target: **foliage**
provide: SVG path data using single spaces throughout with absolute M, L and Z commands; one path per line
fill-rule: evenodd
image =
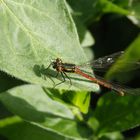
M 138 62 L 140 59 L 140 4 L 139 0 L 86 0 L 76 0 L 78 1 L 70 0 L 25 0 L 0 0 L 0 71 L 0 100 L 4 106 L 1 105 L 1 110 L 6 110 L 1 114 L 0 127 L 0 134 L 10 140 L 26 139 L 27 140 L 50 139 L 48 140 L 61 139 L 78 140 L 99 139 L 124 139 L 122 132 L 140 125 L 140 113 L 139 109 L 140 103 L 138 96 L 127 96 L 121 97 L 111 92 L 102 96 L 97 100 L 97 104 L 94 108 L 90 105 L 91 97 L 94 93 L 89 92 L 99 92 L 99 86 L 73 73 L 69 74 L 73 84 L 70 87 L 70 82 L 68 78 L 64 83 L 60 84 L 54 88 L 54 83 L 58 85 L 62 80 L 61 74 L 56 78 L 56 71 L 52 68 L 47 68 L 53 59 L 60 58 L 67 63 L 81 64 L 93 57 L 91 46 L 96 46 L 97 38 L 92 29 L 100 25 L 100 23 L 104 17 L 110 17 L 110 25 L 114 21 L 124 18 L 134 26 L 136 34 L 131 40 L 127 39 L 127 36 L 122 36 L 129 42 L 126 46 L 125 53 L 122 59 L 112 66 L 106 75 L 106 77 L 112 79 L 114 78 L 120 81 L 129 81 L 136 75 L 128 70 L 133 70 L 134 64 L 129 62 Z M 140 90 L 138 89 L 131 89 L 129 94 L 139 94 Z M 110 43 L 115 33 L 111 31 Z M 86 68 L 87 71 L 91 72 L 92 68 Z M 105 46 L 102 46 L 101 54 L 103 51 Z M 121 41 L 117 38 L 115 38 L 116 42 Z M 118 73 L 121 69 L 124 73 Z M 113 50 L 113 46 L 110 46 L 111 50 Z M 128 65 L 122 65 L 126 63 Z M 125 35 L 125 31 L 121 28 L 124 32 Z

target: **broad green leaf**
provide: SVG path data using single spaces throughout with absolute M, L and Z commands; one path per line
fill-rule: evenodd
M 140 98 L 137 97 L 139 96 L 120 96 L 110 93 L 112 94 L 108 93 L 107 94 L 100 98 L 97 104 L 97 106 L 92 116 L 89 120 L 89 123 L 91 126 L 94 125 L 91 120 L 96 120 L 97 123 L 98 121 L 98 125 L 94 131 L 96 131 L 97 135 L 100 136 L 106 133 L 116 131 L 124 131 L 135 127 L 140 125 L 140 112 L 139 108 L 140 104 Z M 140 94 L 140 89 L 137 89 L 137 93 L 139 91 Z M 132 90 L 133 94 L 135 93 L 135 90 Z
M 37 86 L 29 85 L 25 85 L 27 86 L 23 86 L 15 88 L 3 93 L 4 94 L 0 94 L 0 99 L 9 110 L 20 117 L 29 122 L 40 127 L 45 130 L 49 130 L 53 132 L 64 136 L 70 138 L 85 139 L 89 137 L 90 137 L 92 131 L 89 127 L 76 119 L 74 114 L 72 112 L 70 107 L 65 105 L 65 104 L 58 102 L 52 99 L 45 93 L 41 87 Z
M 86 59 L 83 49 L 80 46 L 80 45 L 75 25 L 69 12 L 67 8 L 64 0 L 39 0 L 41 1 L 36 0 L 32 1 L 32 0 L 25 1 L 19 0 L 0 0 L 0 54 L 0 70 L 4 71 L 11 75 L 28 82 L 33 83 L 52 88 L 54 84 L 52 80 L 56 83 L 55 84 L 59 83 L 62 78 L 60 75 L 57 80 L 55 75 L 57 74 L 55 70 L 50 69 L 46 69 L 50 64 L 52 59 L 61 58 L 65 62 L 79 64 L 87 60 Z M 78 89 L 90 90 L 96 91 L 98 88 L 98 86 L 91 83 L 85 82 L 82 78 L 72 74 L 73 78 L 72 80 L 74 84 L 71 88 L 69 82 L 69 81 L 59 85 L 55 88 L 64 89 L 68 89 L 69 87 L 72 90 L 80 90 Z M 77 78 L 80 80 L 73 80 Z
M 61 103 L 57 102 L 53 100 L 45 93 L 41 87 L 37 86 L 29 85 L 31 86 L 26 85 L 28 86 L 23 86 L 7 91 L 7 95 L 5 91 L 3 94 L 2 92 L 0 96 L 2 101 L 6 102 L 6 99 L 12 100 L 8 102 L 7 103 L 9 107 L 11 103 L 12 104 L 14 108 L 15 105 L 15 108 L 20 105 L 20 107 L 24 109 L 24 106 L 27 104 L 34 114 L 35 109 L 39 111 L 39 109 L 41 114 L 41 111 L 45 113 L 45 112 L 50 114 L 57 115 L 61 117 L 65 117 L 73 120 L 74 116 L 70 110 L 67 106 Z M 23 113 L 23 110 L 21 108 L 19 113 L 21 114 Z M 24 112 L 25 114 L 26 112 L 26 111 Z
M 54 133 L 50 131 L 45 130 L 41 128 L 31 124 L 23 121 L 23 120 L 19 118 L 14 116 L 15 117 L 11 117 L 4 119 L 0 120 L 0 134 L 4 136 L 10 140 L 40 140 L 40 139 L 43 140 L 49 139 L 50 140 L 56 140 L 54 139 L 61 140 L 65 140 L 66 138 L 67 137 L 64 137 L 56 133 Z M 68 140 L 73 140 L 68 138 L 67 138 Z

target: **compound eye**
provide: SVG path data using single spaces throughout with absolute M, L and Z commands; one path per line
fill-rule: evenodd
M 52 68 L 53 68 L 57 67 L 54 65 L 56 65 L 53 61 L 51 64 Z
M 52 63 L 52 67 L 55 69 L 56 68 L 56 64 L 54 63 Z
M 56 67 L 54 64 L 53 66 L 54 70 Z
M 62 63 L 62 61 L 59 57 L 58 59 L 57 57 L 56 62 L 61 63 Z

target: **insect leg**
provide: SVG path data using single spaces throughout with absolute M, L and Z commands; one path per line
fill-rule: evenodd
M 65 76 L 69 79 L 70 83 L 71 86 L 72 84 L 70 77 L 64 72 L 63 72 Z
M 60 73 L 63 79 L 64 80 L 59 83 L 54 85 L 54 88 L 59 85 L 65 82 L 66 81 L 64 76 L 62 71 L 61 73 L 60 71 Z M 59 71 L 56 76 L 57 77 L 59 73 Z

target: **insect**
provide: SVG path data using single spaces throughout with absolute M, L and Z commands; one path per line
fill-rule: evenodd
M 103 68 L 107 68 L 111 66 L 116 60 L 119 57 L 125 52 L 122 51 L 120 52 L 119 52 L 103 57 L 100 58 L 91 62 L 89 62 L 85 64 L 77 66 L 77 65 L 70 63 L 64 63 L 60 58 L 56 58 L 49 66 L 49 68 L 52 64 L 53 69 L 54 69 L 58 72 L 57 75 L 60 73 L 63 78 L 63 81 L 60 83 L 65 82 L 65 77 L 69 79 L 70 80 L 70 84 L 72 84 L 70 77 L 66 74 L 69 73 L 75 73 L 82 76 L 87 79 L 102 86 L 115 91 L 121 95 L 122 97 L 125 93 L 125 89 L 120 86 L 116 84 L 114 84 L 99 77 L 93 77 L 82 70 L 79 68 L 85 65 L 90 65 L 94 67 L 94 69 L 102 70 Z

